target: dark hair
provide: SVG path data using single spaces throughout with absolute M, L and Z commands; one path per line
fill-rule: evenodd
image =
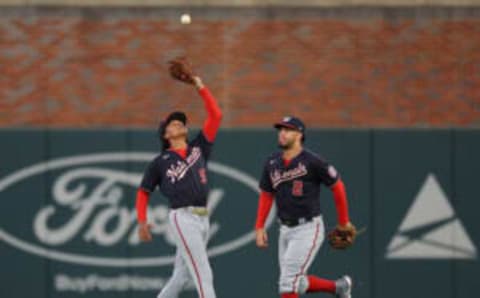
M 164 151 L 170 147 L 169 141 L 166 139 L 164 137 L 166 126 L 167 126 L 165 121 L 161 121 L 160 123 L 157 131 L 159 140 L 161 144 L 161 150 Z

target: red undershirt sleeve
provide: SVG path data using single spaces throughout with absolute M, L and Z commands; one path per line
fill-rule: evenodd
M 142 189 L 138 189 L 137 193 L 136 202 L 137 219 L 139 223 L 143 223 L 147 221 L 147 209 L 149 198 L 149 193 L 146 191 Z
M 199 92 L 204 102 L 207 113 L 207 118 L 204 124 L 203 128 L 203 132 L 205 136 L 209 142 L 213 142 L 218 131 L 222 117 L 222 113 L 220 108 L 218 105 L 216 100 L 207 88 L 203 87 Z
M 259 229 L 263 228 L 272 206 L 274 198 L 273 194 L 269 192 L 261 191 L 261 193 L 259 199 L 255 229 Z
M 348 205 L 346 193 L 345 186 L 342 180 L 339 179 L 331 188 L 334 198 L 337 214 L 337 220 L 340 225 L 344 225 L 348 223 L 349 222 Z

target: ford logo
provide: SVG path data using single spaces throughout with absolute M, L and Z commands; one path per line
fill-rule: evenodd
M 0 229 L 0 240 L 24 252 L 53 260 L 82 265 L 112 267 L 145 267 L 171 265 L 175 258 L 173 254 L 138 256 L 119 257 L 120 253 L 98 254 L 96 250 L 107 250 L 120 245 L 124 247 L 139 247 L 134 199 L 134 194 L 144 173 L 123 168 L 120 165 L 133 164 L 144 166 L 157 154 L 153 152 L 113 152 L 108 153 L 81 155 L 59 158 L 35 164 L 18 170 L 0 179 L 0 200 L 18 200 L 34 206 L 34 214 L 20 214 L 23 226 L 19 229 L 13 224 L 1 224 Z M 235 183 L 251 192 L 258 193 L 258 182 L 248 174 L 227 165 L 211 161 L 207 167 L 217 177 L 228 180 L 228 184 Z M 166 200 L 151 202 L 149 209 L 149 220 L 153 226 L 152 231 L 156 239 L 160 238 L 173 249 L 173 239 L 168 226 Z M 239 249 L 254 240 L 254 233 L 251 229 L 217 242 L 208 249 L 209 257 L 215 257 Z M 31 179 L 47 179 L 47 189 L 42 193 L 37 193 L 34 198 L 15 197 L 11 198 L 6 196 L 18 189 L 28 188 Z M 209 210 L 213 213 L 221 202 L 226 190 L 218 183 L 214 183 L 209 195 Z M 212 220 L 210 238 L 215 239 L 216 234 L 222 227 L 221 223 Z M 267 221 L 268 228 L 273 221 L 273 211 Z M 26 227 L 31 230 L 24 233 Z M 231 222 L 224 226 L 236 224 Z

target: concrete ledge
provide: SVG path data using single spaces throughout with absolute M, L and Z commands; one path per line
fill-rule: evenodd
M 260 7 L 264 6 L 285 7 L 323 7 L 354 6 L 429 6 L 480 6 L 480 0 L 294 0 L 233 0 L 229 1 L 219 0 L 79 0 L 0 0 L 0 6 L 71 6 L 75 7 L 94 6 L 133 6 L 137 7 L 144 6 L 158 7 L 179 6 L 193 7 L 204 6 L 243 7 Z

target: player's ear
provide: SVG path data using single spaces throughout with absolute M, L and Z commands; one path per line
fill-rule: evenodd
M 302 140 L 301 142 L 302 138 L 302 133 L 301 133 L 297 131 L 296 134 L 296 140 L 300 143 L 302 143 Z

